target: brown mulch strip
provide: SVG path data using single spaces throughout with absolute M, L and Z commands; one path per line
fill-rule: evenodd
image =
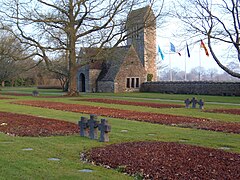
M 201 118 L 196 118 L 183 116 L 171 115 L 155 113 L 141 112 L 132 111 L 128 110 L 122 110 L 110 108 L 99 107 L 83 105 L 73 104 L 68 104 L 59 102 L 37 101 L 18 101 L 13 103 L 16 104 L 27 105 L 31 106 L 59 110 L 75 112 L 89 114 L 94 114 L 102 116 L 117 118 L 132 120 L 141 121 L 176 126 L 184 127 L 201 129 L 208 130 L 224 132 L 236 133 L 240 134 L 240 123 L 228 122 L 211 121 L 207 119 Z
M 213 109 L 212 110 L 208 110 L 204 111 L 207 112 L 220 113 L 231 114 L 240 115 L 240 109 Z
M 66 135 L 70 135 L 74 134 L 79 133 L 79 129 L 77 124 L 72 123 L 59 120 L 45 118 L 27 115 L 18 114 L 5 112 L 0 112 L 0 132 L 15 136 L 33 136 L 31 137 L 45 136 Z
M 146 179 L 212 179 L 240 179 L 240 154 L 233 153 L 220 150 L 181 144 L 170 142 L 129 142 L 127 143 L 115 144 L 104 147 L 96 148 L 87 153 L 87 160 L 92 161 L 99 165 L 105 165 L 122 171 L 132 175 L 137 174 L 141 174 Z
M 13 98 L 4 97 L 0 96 L 0 100 L 4 100 L 13 99 Z
M 85 101 L 101 103 L 114 104 L 128 105 L 141 106 L 156 108 L 180 108 L 184 107 L 183 105 L 169 104 L 160 104 L 156 103 L 142 102 L 137 102 L 121 100 L 104 99 L 98 98 L 90 98 L 86 99 L 79 99 L 76 101 Z

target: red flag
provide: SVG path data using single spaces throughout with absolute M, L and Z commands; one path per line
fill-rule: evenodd
M 209 56 L 209 52 L 208 52 L 207 48 L 202 40 L 201 41 L 200 48 L 204 48 L 205 52 L 206 55 Z

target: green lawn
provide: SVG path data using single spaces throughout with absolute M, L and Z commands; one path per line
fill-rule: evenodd
M 132 98 L 145 98 L 154 100 L 155 98 L 155 101 L 165 101 L 169 100 L 171 103 L 171 100 L 176 101 L 181 101 L 187 98 L 190 98 L 195 97 L 198 99 L 204 99 L 204 101 L 209 102 L 229 103 L 234 103 L 240 105 L 240 97 L 218 96 L 200 95 L 188 95 L 174 94 L 170 94 L 152 93 L 145 93 L 147 92 L 141 93 L 137 92 L 133 92 L 131 93 L 118 93 L 114 94 L 110 93 L 95 93 L 94 96 L 98 97 L 96 96 L 103 97 L 101 96 L 110 97 L 123 97 L 127 99 Z M 91 94 L 90 96 L 92 96 Z
M 108 169 L 80 161 L 80 153 L 93 147 L 104 146 L 108 144 L 132 141 L 167 141 L 183 143 L 212 148 L 229 147 L 230 151 L 240 153 L 240 134 L 225 133 L 185 128 L 173 127 L 162 125 L 112 118 L 107 118 L 112 127 L 112 131 L 110 134 L 110 143 L 102 143 L 77 136 L 33 137 L 13 137 L 0 133 L 0 179 L 95 179 L 132 179 L 134 178 L 121 173 L 116 170 Z M 77 123 L 80 118 L 83 114 L 25 106 L 9 104 L 9 102 L 20 100 L 43 100 L 76 104 L 82 104 L 123 109 L 138 111 L 182 115 L 198 117 L 203 117 L 221 121 L 240 122 L 240 118 L 236 115 L 217 114 L 203 112 L 197 109 L 187 109 L 183 108 L 177 109 L 160 109 L 120 105 L 74 101 L 72 99 L 91 98 L 113 98 L 129 100 L 132 98 L 131 101 L 139 101 L 182 104 L 181 102 L 187 97 L 191 98 L 193 95 L 175 95 L 152 93 L 130 93 L 126 94 L 97 93 L 93 94 L 81 94 L 81 96 L 76 98 L 39 98 L 28 96 L 3 96 L 6 97 L 11 97 L 16 99 L 0 100 L 0 111 L 11 112 L 54 118 Z M 220 108 L 240 108 L 240 97 L 199 96 L 194 96 L 198 98 L 209 99 L 206 103 L 206 109 Z M 24 93 L 31 93 L 34 88 L 5 88 L 1 91 L 6 92 L 14 91 Z M 40 90 L 40 95 L 56 95 L 61 94 L 61 91 L 55 90 Z M 82 169 L 93 169 L 92 173 L 78 172 Z M 61 161 L 49 161 L 48 158 L 59 158 Z M 234 104 L 212 104 L 209 102 L 228 103 Z M 23 148 L 32 148 L 32 151 L 24 151 Z M 128 133 L 121 132 L 121 130 L 128 130 Z

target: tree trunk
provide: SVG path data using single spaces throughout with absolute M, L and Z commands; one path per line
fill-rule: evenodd
M 1 86 L 4 87 L 5 87 L 5 81 L 2 81 Z
M 70 70 L 69 81 L 68 96 L 78 96 L 79 94 L 77 87 L 77 78 L 75 77 L 77 77 L 76 73 L 77 75 L 77 70 L 76 68 L 72 68 L 72 70 Z
M 77 89 L 77 72 L 76 57 L 75 44 L 76 40 L 74 39 L 76 38 L 73 34 L 71 35 L 70 36 L 70 42 L 69 46 L 70 44 L 69 57 L 69 80 L 68 95 L 71 96 L 78 96 L 79 94 L 78 90 Z
M 69 7 L 69 18 L 70 22 L 68 28 L 68 36 L 69 42 L 68 46 L 69 52 L 69 81 L 68 96 L 78 96 L 79 94 L 79 93 L 77 89 L 77 78 L 76 72 L 77 74 L 76 56 L 76 38 L 75 21 L 75 17 L 73 12 L 74 10 L 73 2 L 71 1 L 70 0 Z
M 11 86 L 14 87 L 15 81 L 13 80 L 11 80 Z

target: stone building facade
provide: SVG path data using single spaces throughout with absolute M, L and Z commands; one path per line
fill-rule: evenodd
M 144 67 L 147 72 L 147 74 L 152 74 L 153 76 L 153 81 L 157 81 L 156 66 L 156 18 L 151 8 L 147 7 L 146 7 L 131 12 L 128 16 L 127 24 L 127 30 L 130 35 L 127 40 L 127 44 L 129 45 L 133 44 Z
M 154 14 L 151 8 L 148 6 L 143 8 L 134 10 L 128 14 L 126 26 L 128 35 L 127 46 L 111 48 L 81 48 L 79 63 L 87 64 L 78 69 L 78 90 L 81 92 L 124 92 L 139 91 L 141 84 L 147 81 L 148 74 L 152 74 L 153 78 L 152 80 L 156 80 L 156 63 L 155 65 L 156 57 L 156 23 Z

